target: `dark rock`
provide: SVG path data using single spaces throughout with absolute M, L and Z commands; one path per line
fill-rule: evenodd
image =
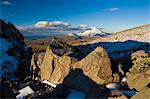
M 6 49 L 2 49 L 7 51 L 3 51 L 5 52 L 1 54 L 3 55 L 6 54 L 5 56 L 7 55 L 12 58 L 14 62 L 11 61 L 7 59 L 5 60 L 4 61 L 1 65 L 2 69 L 4 70 L 1 70 L 6 72 L 1 76 L 5 76 L 10 79 L 14 78 L 13 76 L 12 78 L 13 74 L 15 77 L 16 78 L 20 78 L 18 79 L 23 80 L 29 72 L 29 68 L 31 56 L 31 49 L 29 48 L 25 45 L 23 35 L 17 30 L 13 24 L 9 22 L 7 23 L 6 23 L 2 20 L 0 20 L 0 36 L 1 40 L 5 41 L 0 43 L 2 44 L 2 43 L 6 46 L 7 46 L 6 43 L 8 43 L 9 44 L 8 49 L 8 50 Z M 5 70 L 5 68 L 11 69 L 8 67 L 14 67 L 12 68 L 16 69 L 15 65 L 16 67 L 17 65 L 17 70 L 12 71 L 12 72 L 9 70 Z
M 15 99 L 15 94 L 14 94 L 10 85 L 11 84 L 7 82 L 9 81 L 1 80 L 0 85 L 0 97 L 3 99 L 4 98 L 8 99 L 6 98 L 11 98 Z
M 84 75 L 82 70 L 80 69 L 74 69 L 76 70 L 71 70 L 70 72 L 64 80 L 62 84 L 64 84 L 66 87 L 77 90 L 78 91 L 82 92 L 86 94 L 85 98 L 101 98 L 99 97 L 103 98 L 105 97 L 106 98 L 109 94 L 109 90 L 108 92 L 107 88 L 104 87 L 99 85 L 90 78 L 88 76 Z

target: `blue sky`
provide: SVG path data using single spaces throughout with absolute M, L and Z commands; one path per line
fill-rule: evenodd
M 45 20 L 46 21 L 62 21 L 67 22 L 73 26 L 77 26 L 81 24 L 85 24 L 89 26 L 95 26 L 108 29 L 114 31 L 118 31 L 122 29 L 141 25 L 150 23 L 150 19 L 149 13 L 150 13 L 149 9 L 150 5 L 149 0 L 1 0 L 1 18 L 7 21 L 11 21 L 13 23 L 18 26 L 26 26 L 35 24 L 36 22 Z

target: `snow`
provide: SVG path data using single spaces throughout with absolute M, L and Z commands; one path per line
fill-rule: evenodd
M 106 87 L 111 90 L 115 90 L 119 89 L 120 85 L 116 83 L 109 83 L 111 84 L 107 84 Z
M 126 76 L 125 78 L 124 76 L 122 80 L 120 81 L 124 82 L 128 81 L 127 80 Z
M 26 96 L 30 94 L 33 94 L 35 92 L 28 86 L 26 86 L 26 87 L 18 91 L 21 93 L 15 97 L 18 99 L 22 98 L 20 97 Z
M 68 99 L 84 99 L 85 95 L 85 94 L 75 90 L 72 89 L 70 90 L 71 92 L 67 98 Z
M 104 33 L 99 29 L 95 27 L 91 27 L 91 29 L 89 30 L 87 30 L 81 33 L 78 33 L 79 36 L 94 36 L 98 35 L 99 36 L 103 36 L 107 34 Z
M 0 77 L 6 77 L 10 79 L 14 79 L 14 75 L 13 74 L 15 70 L 16 72 L 18 63 L 17 59 L 16 59 L 13 57 L 8 55 L 7 53 L 8 49 L 12 47 L 12 45 L 8 42 L 1 38 L 0 39 L 0 49 L 1 47 L 0 51 L 1 49 L 0 54 Z
M 41 82 L 49 85 L 55 88 L 56 88 L 56 85 L 46 80 L 45 80 Z

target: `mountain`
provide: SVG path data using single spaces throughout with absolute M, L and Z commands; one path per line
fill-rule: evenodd
M 109 34 L 107 33 L 105 33 L 101 30 L 95 27 L 91 27 L 91 28 L 83 32 L 79 33 L 69 33 L 68 36 L 105 36 Z
M 121 41 L 124 42 L 122 41 L 132 40 L 142 42 L 149 42 L 150 44 L 150 24 L 146 24 L 148 25 L 144 25 L 142 26 L 136 27 L 129 29 L 125 30 L 115 33 L 114 33 L 111 35 L 105 36 L 101 38 L 96 39 L 91 42 L 87 42 L 90 43 L 105 42 L 117 42 Z

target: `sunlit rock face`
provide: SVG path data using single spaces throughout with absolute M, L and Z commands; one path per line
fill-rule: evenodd
M 89 77 L 94 81 L 99 84 L 104 84 L 108 83 L 112 81 L 112 76 L 111 63 L 108 55 L 106 51 L 101 47 L 97 47 L 95 50 L 90 53 L 84 58 L 80 61 L 76 63 L 75 63 L 73 67 L 76 68 L 82 69 L 84 74 Z
M 1 30 L 0 33 L 1 53 L 0 53 L 2 58 L 1 59 L 0 61 L 1 73 L 0 72 L 1 77 L 5 77 L 9 79 L 14 79 L 19 78 L 20 80 L 24 78 L 28 73 L 29 71 L 29 67 L 31 56 L 31 49 L 26 46 L 24 42 L 24 39 L 21 33 L 16 29 L 14 25 L 9 22 L 7 23 L 2 20 L 0 20 L 0 26 Z
M 82 55 L 82 53 L 76 49 L 72 47 L 70 47 L 66 44 L 60 43 L 62 42 L 56 42 L 54 41 L 47 47 L 46 52 L 43 61 L 40 67 L 41 73 L 41 79 L 44 80 L 44 79 L 56 84 L 62 83 L 64 79 L 69 73 L 71 69 L 79 69 L 83 70 L 84 75 L 88 76 L 90 78 L 94 81 L 99 84 L 104 84 L 108 83 L 112 81 L 112 77 L 111 64 L 109 57 L 106 51 L 102 47 L 98 47 L 93 51 L 87 55 Z

